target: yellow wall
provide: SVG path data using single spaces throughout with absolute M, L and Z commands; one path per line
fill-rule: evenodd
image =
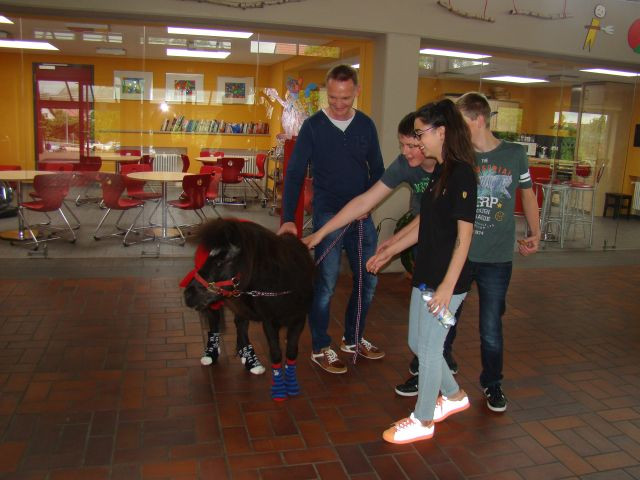
M 625 193 L 632 193 L 634 185 L 629 182 L 633 181 L 640 181 L 640 147 L 634 147 L 633 145 L 635 132 L 635 126 L 640 123 L 640 94 L 636 88 L 634 100 L 630 133 L 629 134 L 628 144 L 627 159 L 623 189 Z

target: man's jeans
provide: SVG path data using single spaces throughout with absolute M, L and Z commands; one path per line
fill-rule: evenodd
M 503 364 L 503 350 L 502 317 L 506 308 L 506 296 L 512 272 L 512 262 L 490 263 L 470 262 L 473 274 L 473 279 L 477 284 L 479 300 L 479 325 L 481 344 L 481 358 L 483 370 L 480 377 L 482 387 L 487 387 L 501 383 Z
M 366 262 L 375 252 L 377 245 L 377 234 L 370 216 L 363 221 L 363 236 L 362 255 L 360 259 L 358 251 L 359 234 L 358 221 L 353 222 L 339 241 L 335 244 L 316 268 L 313 300 L 309 317 L 313 351 L 317 353 L 320 349 L 330 346 L 331 339 L 327 332 L 330 315 L 330 304 L 340 270 L 341 249 L 345 248 L 353 276 L 353 287 L 345 315 L 344 328 L 345 344 L 351 345 L 356 343 L 355 336 L 358 307 L 359 277 L 357 269 L 361 268 L 363 272 L 362 279 L 360 318 L 358 329 L 358 340 L 363 336 L 366 315 L 374 294 L 378 278 L 365 270 Z M 317 260 L 322 255 L 342 232 L 343 227 L 326 236 L 315 248 L 315 256 Z M 333 217 L 332 213 L 313 212 L 314 231 L 318 229 Z

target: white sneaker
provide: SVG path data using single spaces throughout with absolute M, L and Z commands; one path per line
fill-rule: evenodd
M 460 400 L 453 400 L 443 396 L 439 397 L 436 403 L 433 420 L 435 422 L 439 422 L 445 420 L 449 416 L 467 409 L 469 408 L 470 404 L 467 394 Z
M 432 438 L 434 433 L 434 425 L 432 424 L 428 427 L 423 425 L 421 421 L 415 418 L 413 412 L 409 417 L 396 422 L 392 427 L 384 431 L 383 435 L 383 439 L 389 443 L 402 444 L 410 443 L 416 441 L 424 440 Z

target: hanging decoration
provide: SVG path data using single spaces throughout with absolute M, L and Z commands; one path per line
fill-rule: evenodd
M 584 29 L 587 29 L 587 33 L 583 45 L 583 50 L 587 48 L 590 52 L 592 47 L 595 43 L 598 30 L 613 36 L 614 31 L 614 26 L 601 26 L 601 20 L 606 16 L 606 9 L 604 5 L 598 4 L 594 10 L 594 16 L 589 25 L 585 25 Z
M 549 14 L 532 11 L 524 10 L 519 10 L 516 4 L 516 0 L 512 0 L 513 2 L 513 8 L 508 12 L 512 15 L 523 15 L 532 17 L 540 19 L 550 20 L 554 20 L 572 18 L 567 13 L 566 6 L 567 8 L 567 2 L 568 1 L 564 0 L 563 10 L 562 13 L 554 14 Z
M 302 78 L 296 79 L 289 77 L 286 83 L 287 90 L 284 99 L 282 99 L 275 88 L 265 88 L 263 92 L 271 101 L 279 103 L 283 108 L 281 119 L 282 126 L 285 134 L 290 137 L 297 135 L 305 119 L 309 117 L 319 109 L 319 89 L 315 83 L 309 83 L 304 90 L 302 88 L 303 82 Z
M 451 13 L 465 18 L 484 21 L 492 23 L 496 21 L 494 18 L 487 16 L 486 12 L 487 10 L 488 0 L 483 0 L 484 6 L 482 15 L 471 14 L 471 13 L 457 9 L 453 5 L 451 0 L 446 1 L 442 0 L 437 0 L 437 4 L 446 9 Z
M 180 0 L 183 1 L 187 1 L 199 3 L 204 3 L 212 5 L 239 8 L 243 10 L 249 9 L 262 8 L 267 6 L 280 5 L 290 3 L 297 3 L 305 0 L 264 0 L 246 1 L 224 0 Z
M 637 18 L 631 25 L 628 30 L 627 38 L 629 47 L 636 53 L 640 54 L 640 18 Z

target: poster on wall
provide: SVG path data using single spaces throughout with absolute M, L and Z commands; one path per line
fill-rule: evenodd
M 254 81 L 253 77 L 218 77 L 217 83 L 218 103 L 229 104 L 254 104 Z
M 204 103 L 204 74 L 199 74 L 166 73 L 165 102 L 193 103 Z
M 131 71 L 114 71 L 114 98 L 117 100 L 152 100 L 153 84 L 153 72 Z

